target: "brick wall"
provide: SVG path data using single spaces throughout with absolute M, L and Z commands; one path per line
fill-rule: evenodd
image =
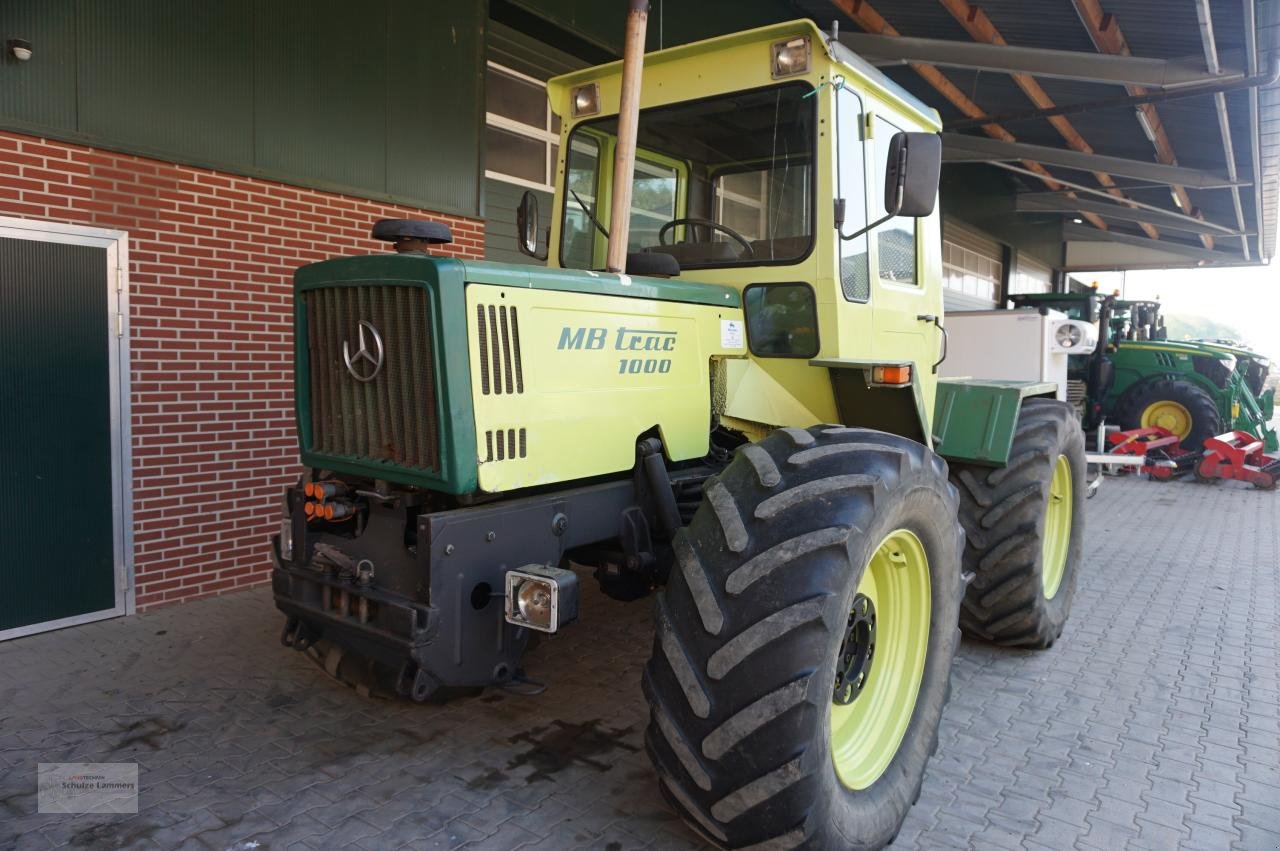
M 441 253 L 477 259 L 483 256 L 483 222 L 0 131 L 0 214 L 124 230 L 129 234 L 135 574 L 139 609 L 224 592 L 268 580 L 267 536 L 279 526 L 281 488 L 298 474 L 292 388 L 291 274 L 298 265 L 334 256 L 386 251 L 386 246 L 369 238 L 369 228 L 378 218 L 429 218 L 452 226 L 455 242 Z

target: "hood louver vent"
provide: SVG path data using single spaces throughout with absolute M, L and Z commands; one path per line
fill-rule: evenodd
M 526 457 L 526 428 L 516 428 L 486 431 L 485 435 L 486 445 L 486 462 L 502 461 Z
M 482 305 L 476 305 L 476 312 L 480 361 L 481 392 L 485 395 L 516 395 L 524 392 L 517 309 L 503 305 Z

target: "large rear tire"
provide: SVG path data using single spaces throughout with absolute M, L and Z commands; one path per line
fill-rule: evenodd
M 643 680 L 652 715 L 645 740 L 666 798 L 696 831 L 723 847 L 878 849 L 892 840 L 919 792 L 927 760 L 934 751 L 958 636 L 959 550 L 963 536 L 956 520 L 956 496 L 941 458 L 911 440 L 871 430 L 820 426 L 809 429 L 782 429 L 743 449 L 721 475 L 709 481 L 692 524 L 675 537 L 678 565 L 657 601 L 655 646 Z
M 960 518 L 965 530 L 964 569 L 974 577 L 966 589 L 959 624 L 966 635 L 1010 646 L 1048 648 L 1059 638 L 1070 611 L 1084 542 L 1084 502 L 1087 488 L 1084 435 L 1072 409 L 1065 403 L 1047 399 L 1028 399 L 1023 403 L 1007 467 L 997 468 L 952 464 L 951 475 L 960 490 Z
M 1117 417 L 1122 429 L 1127 430 L 1155 426 L 1164 427 L 1179 437 L 1185 450 L 1203 451 L 1205 440 L 1223 433 L 1222 417 L 1213 399 L 1201 388 L 1184 381 L 1166 379 L 1153 381 L 1128 391 L 1118 404 Z

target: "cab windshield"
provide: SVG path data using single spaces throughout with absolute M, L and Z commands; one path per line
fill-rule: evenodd
M 628 252 L 665 253 L 675 258 L 683 269 L 794 262 L 809 254 L 813 241 L 815 104 L 809 85 L 792 84 L 642 110 L 639 121 Z M 564 214 L 560 249 L 561 263 L 565 268 L 596 269 L 604 267 L 617 122 L 616 116 L 578 125 L 569 137 Z

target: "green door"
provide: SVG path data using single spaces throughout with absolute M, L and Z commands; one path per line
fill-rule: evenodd
M 0 466 L 4 472 L 6 500 L 0 534 L 0 639 L 122 612 L 122 597 L 117 595 L 113 460 L 116 448 L 112 425 L 111 363 L 114 353 L 110 305 L 108 247 L 0 236 Z

